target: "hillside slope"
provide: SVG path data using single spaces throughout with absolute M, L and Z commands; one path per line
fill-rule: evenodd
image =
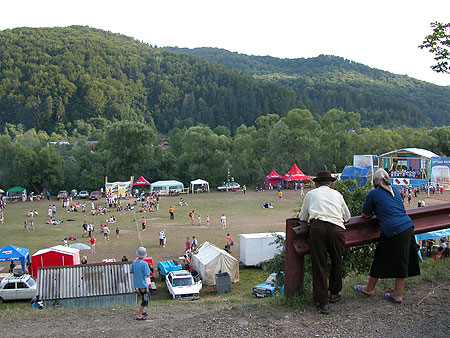
M 0 31 L 0 127 L 6 123 L 21 123 L 27 128 L 43 129 L 49 132 L 69 127 L 77 121 L 114 120 L 130 119 L 154 123 L 160 131 L 203 123 L 212 127 L 223 125 L 234 128 L 243 123 L 251 125 L 258 116 L 273 112 L 283 115 L 296 106 L 297 97 L 293 91 L 277 84 L 264 81 L 230 70 L 223 66 L 207 62 L 194 57 L 182 55 L 154 47 L 125 36 L 87 27 L 73 26 L 64 28 L 22 28 Z
M 360 113 L 362 117 L 362 125 L 367 126 L 383 125 L 389 127 L 406 124 L 412 126 L 437 126 L 450 124 L 450 87 L 444 87 L 417 80 L 404 75 L 397 75 L 370 67 L 335 56 L 323 55 L 314 58 L 286 59 L 281 59 L 268 56 L 251 56 L 230 52 L 226 50 L 213 48 L 199 48 L 193 49 L 166 47 L 166 49 L 180 53 L 194 55 L 211 62 L 216 62 L 245 74 L 252 75 L 256 78 L 268 80 L 290 88 L 296 92 L 302 104 L 317 116 L 323 114 L 334 107 L 348 112 L 353 111 Z

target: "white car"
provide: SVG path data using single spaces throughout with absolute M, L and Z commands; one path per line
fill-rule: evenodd
M 80 191 L 78 194 L 78 198 L 81 199 L 85 199 L 89 198 L 89 193 L 86 191 Z
M 202 288 L 202 283 L 199 277 L 195 279 L 194 278 L 189 271 L 186 270 L 170 271 L 166 276 L 166 284 L 169 292 L 172 299 L 199 299 L 199 293 Z
M 31 299 L 37 295 L 37 289 L 36 282 L 30 275 L 26 274 L 20 276 L 16 276 L 12 274 L 3 279 L 0 283 L 0 303 L 3 303 L 3 301 L 16 300 L 27 299 Z

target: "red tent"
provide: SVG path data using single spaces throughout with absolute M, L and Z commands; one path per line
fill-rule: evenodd
M 269 183 L 273 186 L 277 186 L 283 179 L 283 177 L 278 174 L 275 170 L 272 170 L 271 173 L 264 178 L 265 180 L 265 189 L 269 189 Z
M 74 248 L 73 248 L 60 245 L 40 250 L 33 255 L 31 260 L 32 270 L 32 277 L 37 278 L 38 267 L 50 266 L 54 266 L 73 265 L 80 264 L 79 250 Z
M 142 176 L 132 185 L 137 186 L 149 186 L 151 185 L 150 182 L 149 182 Z
M 311 178 L 304 174 L 298 167 L 295 163 L 294 164 L 287 174 L 285 175 L 284 175 L 283 179 L 287 182 L 296 181 L 307 180 L 311 180 Z

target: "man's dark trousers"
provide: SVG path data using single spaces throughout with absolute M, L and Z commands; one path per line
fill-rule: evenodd
M 345 230 L 334 224 L 316 219 L 312 221 L 309 236 L 309 244 L 312 267 L 313 285 L 313 301 L 319 303 L 328 303 L 328 290 L 333 294 L 338 294 L 342 288 L 342 257 L 345 246 Z M 331 263 L 330 270 L 329 286 L 327 289 L 327 254 L 329 254 Z

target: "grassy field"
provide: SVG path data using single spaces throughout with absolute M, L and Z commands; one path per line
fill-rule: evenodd
M 139 213 L 140 201 L 134 210 L 118 212 L 111 209 L 107 215 L 92 216 L 89 212 L 66 212 L 58 200 L 9 203 L 4 211 L 5 223 L 1 225 L 0 247 L 10 244 L 27 248 L 33 254 L 40 249 L 62 244 L 65 237 L 76 237 L 77 241 L 69 241 L 69 243 L 80 242 L 89 245 L 89 238 L 82 238 L 82 225 L 84 221 L 93 222 L 95 228 L 96 246 L 96 254 L 91 254 L 90 250 L 80 251 L 80 257 L 86 255 L 89 263 L 99 262 L 107 258 L 114 258 L 119 262 L 124 254 L 130 259 L 134 259 L 137 247 L 142 246 L 147 247 L 147 254 L 153 257 L 156 266 L 158 261 L 176 259 L 184 254 L 186 237 L 196 236 L 200 244 L 207 241 L 221 248 L 225 247 L 227 232 L 232 236 L 234 243 L 232 255 L 239 260 L 239 234 L 244 233 L 284 231 L 286 218 L 294 217 L 300 208 L 301 200 L 300 191 L 285 191 L 280 201 L 276 191 L 255 192 L 247 190 L 246 194 L 239 192 L 212 192 L 208 194 L 199 194 L 183 195 L 183 199 L 187 202 L 188 206 L 179 207 L 179 197 L 161 197 L 159 212 Z M 233 285 L 233 297 L 251 297 L 251 286 L 262 282 L 267 274 L 259 269 L 241 267 L 240 282 Z M 57 205 L 56 218 L 62 220 L 61 225 L 48 225 L 47 210 L 49 203 Z M 39 215 L 34 217 L 35 231 L 24 231 L 24 222 L 29 210 L 37 210 Z M 101 222 L 108 225 L 111 231 L 110 240 L 105 242 L 103 236 L 99 231 Z M 158 236 L 162 228 L 166 229 L 167 243 L 166 248 L 160 248 Z M 218 297 L 214 287 L 205 287 L 201 295 L 210 298 Z M 223 230 L 220 221 L 222 213 L 227 217 L 227 228 Z M 172 205 L 175 209 L 175 219 L 170 221 L 168 209 Z M 267 201 L 272 201 L 274 209 L 264 209 L 260 206 Z M 191 210 L 195 210 L 195 225 L 191 226 L 191 221 L 188 215 Z M 107 224 L 106 219 L 113 214 L 117 220 L 115 224 Z M 141 230 L 141 217 L 147 218 L 147 226 L 145 231 Z M 91 209 L 90 201 L 80 199 L 80 203 L 86 203 L 86 211 Z M 117 226 L 120 230 L 120 237 L 116 240 L 115 231 Z M 199 213 L 202 218 L 201 226 L 196 225 Z M 155 296 L 164 298 L 168 294 L 159 292 Z M 1 263 L 6 272 L 10 263 Z M 206 215 L 210 216 L 210 226 L 206 225 Z M 165 287 L 162 283 L 158 283 L 158 288 Z M 94 203 L 104 204 L 103 200 Z
M 239 234 L 261 232 L 284 231 L 286 219 L 297 215 L 303 198 L 298 191 L 283 191 L 283 198 L 280 200 L 276 191 L 255 192 L 247 190 L 246 194 L 239 192 L 212 192 L 208 194 L 183 195 L 184 200 L 190 205 L 182 207 L 178 206 L 179 197 L 161 197 L 159 213 L 140 213 L 138 207 L 131 211 L 116 212 L 112 209 L 108 215 L 93 216 L 88 213 L 63 211 L 61 203 L 55 200 L 49 202 L 57 206 L 56 216 L 65 222 L 55 226 L 48 224 L 47 208 L 49 204 L 48 200 L 9 203 L 4 211 L 5 223 L 0 226 L 0 247 L 10 244 L 27 248 L 33 254 L 40 249 L 62 244 L 65 237 L 75 236 L 77 240 L 68 243 L 79 242 L 89 244 L 88 238 L 81 238 L 83 221 L 93 222 L 95 227 L 96 247 L 96 254 L 91 254 L 89 250 L 80 251 L 80 257 L 86 255 L 89 263 L 100 262 L 106 258 L 115 258 L 118 262 L 124 254 L 130 259 L 134 259 L 137 247 L 146 246 L 148 255 L 153 257 L 155 264 L 161 260 L 177 259 L 184 254 L 186 237 L 197 236 L 199 244 L 207 241 L 221 248 L 226 244 L 227 232 L 232 236 L 234 243 L 232 255 L 239 260 Z M 205 287 L 202 291 L 202 298 L 209 300 L 226 297 L 245 298 L 251 299 L 251 287 L 263 281 L 268 273 L 256 268 L 241 267 L 240 282 L 232 285 L 232 294 L 218 295 L 215 291 L 215 287 Z M 99 231 L 101 221 L 104 225 L 109 215 L 115 215 L 117 223 L 109 225 L 111 232 L 110 240 L 105 242 L 103 236 Z M 423 194 L 413 201 L 411 207 L 415 207 L 418 199 L 425 199 L 428 205 L 449 201 L 449 195 L 446 191 L 443 195 L 438 194 L 428 199 Z M 29 210 L 37 210 L 39 215 L 35 217 L 35 231 L 25 232 L 23 224 Z M 159 247 L 158 234 L 162 228 L 166 228 L 167 245 L 164 249 Z M 228 229 L 223 230 L 220 223 L 220 217 L 223 213 L 227 216 Z M 175 208 L 175 220 L 170 221 L 168 210 L 171 205 Z M 193 227 L 187 214 L 195 209 L 195 224 Z M 155 295 L 157 299 L 168 299 L 167 293 L 163 290 Z M 141 220 L 143 216 L 147 219 L 147 231 L 141 231 Z M 267 201 L 273 203 L 274 209 L 262 209 L 261 205 Z M 119 239 L 114 238 L 116 225 L 121 230 Z M 197 226 L 197 217 L 200 213 L 202 217 L 202 226 Z M 210 216 L 210 226 L 206 225 L 206 215 Z M 80 200 L 87 203 L 86 209 L 90 211 L 90 201 Z M 158 281 L 158 289 L 165 289 L 164 285 Z M 9 263 L 0 263 L 7 271 Z M 97 201 L 94 203 L 104 203 L 104 201 Z

